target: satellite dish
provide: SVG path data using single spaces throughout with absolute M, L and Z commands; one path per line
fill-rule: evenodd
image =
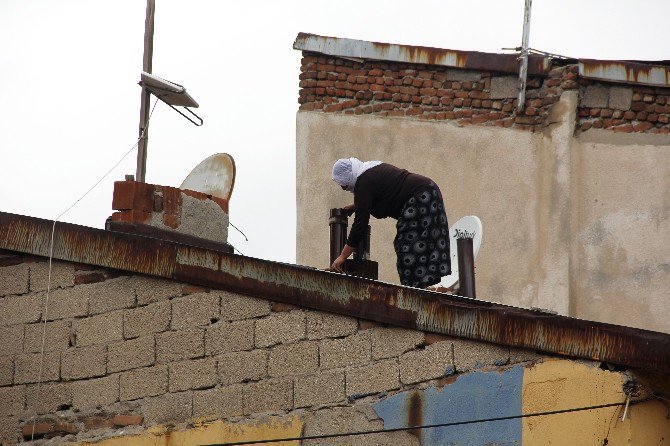
M 483 230 L 481 220 L 476 216 L 464 216 L 451 227 L 449 232 L 450 242 L 451 267 L 452 273 L 447 276 L 443 276 L 438 286 L 446 288 L 450 288 L 458 282 L 459 278 L 457 246 L 457 239 L 465 236 L 473 238 L 473 253 L 475 260 L 479 251 L 481 244 Z
M 225 153 L 221 153 L 210 156 L 197 165 L 188 175 L 179 188 L 184 189 L 192 190 L 224 199 L 229 200 L 233 190 L 236 170 L 234 160 L 231 155 Z

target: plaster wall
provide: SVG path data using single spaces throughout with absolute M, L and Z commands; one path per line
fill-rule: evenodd
M 663 304 L 663 292 L 670 284 L 670 255 L 664 248 L 670 241 L 670 221 L 668 217 L 668 197 L 670 186 L 665 178 L 670 163 L 670 138 L 661 135 L 623 134 L 594 130 L 581 134 L 575 133 L 577 93 L 565 91 L 550 113 L 548 126 L 542 133 L 515 129 L 386 117 L 348 115 L 300 111 L 297 116 L 297 263 L 323 268 L 328 267 L 329 251 L 328 209 L 349 204 L 354 197 L 338 187 L 330 179 L 332 163 L 338 158 L 354 156 L 364 160 L 378 159 L 431 177 L 442 189 L 450 225 L 465 215 L 477 215 L 483 221 L 483 242 L 475 266 L 478 298 L 527 308 L 536 307 L 578 317 L 670 333 L 670 307 Z M 395 234 L 395 219 L 372 220 L 372 259 L 379 262 L 380 280 L 398 283 L 392 241 Z

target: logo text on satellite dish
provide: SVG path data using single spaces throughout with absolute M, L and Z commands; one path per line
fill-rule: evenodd
M 474 231 L 470 231 L 458 229 L 455 229 L 455 238 L 459 239 L 468 238 L 473 238 L 475 237 L 475 233 Z

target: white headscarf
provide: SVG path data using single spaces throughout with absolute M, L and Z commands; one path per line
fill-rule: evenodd
M 363 162 L 353 156 L 352 158 L 343 158 L 336 161 L 333 167 L 332 176 L 333 180 L 338 184 L 345 187 L 347 191 L 354 193 L 355 184 L 360 175 L 369 169 L 383 163 L 380 161 L 373 161 Z

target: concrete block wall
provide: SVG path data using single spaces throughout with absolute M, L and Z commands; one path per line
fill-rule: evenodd
M 254 418 L 263 414 L 306 412 L 310 432 L 327 430 L 319 420 L 329 412 L 338 413 L 345 410 L 334 406 L 367 407 L 382 395 L 438 380 L 482 366 L 503 367 L 510 364 L 510 349 L 481 343 L 473 350 L 471 342 L 380 325 L 363 320 L 299 308 L 267 300 L 142 276 L 57 261 L 53 264 L 39 396 L 37 392 L 41 355 L 47 267 L 46 259 L 5 252 L 0 254 L 0 443 L 13 444 L 31 436 L 34 418 L 37 438 L 59 437 L 64 441 L 113 436 L 130 425 L 144 427 L 159 423 L 178 424 L 198 419 Z M 531 353 L 513 356 L 516 363 L 540 358 Z
M 554 399 L 561 397 L 561 406 L 596 404 L 621 399 L 626 373 L 605 372 L 591 362 L 555 360 L 533 352 L 382 325 L 369 321 L 300 308 L 255 297 L 71 263 L 54 262 L 48 312 L 45 308 L 46 259 L 0 251 L 0 445 L 12 445 L 29 439 L 34 432 L 38 444 L 97 444 L 101 446 L 155 444 L 198 444 L 339 433 L 441 421 L 440 412 L 477 419 L 492 410 L 507 414 L 556 408 Z M 356 445 L 410 444 L 415 445 L 447 444 L 451 430 L 432 433 L 405 431 L 356 437 Z M 633 436 L 630 421 L 621 428 L 605 429 L 614 409 L 579 419 L 590 427 L 570 437 L 573 445 L 585 438 L 623 438 L 608 444 L 626 444 Z M 566 434 L 563 423 L 556 424 L 548 434 L 517 422 L 499 438 L 517 444 L 538 445 Z M 633 444 L 656 444 L 666 434 L 665 412 L 663 406 L 644 407 L 644 416 L 632 415 L 646 424 L 635 429 L 650 438 L 650 442 L 634 440 Z M 307 440 L 302 445 L 351 444 L 351 437 L 331 441 Z M 474 426 L 464 439 L 480 431 L 495 439 L 497 431 Z M 42 312 L 47 311 L 46 336 L 42 344 Z M 583 393 L 584 382 L 596 390 Z
M 160 229 L 172 231 L 219 242 L 226 243 L 227 239 L 229 218 L 228 200 L 199 192 L 132 181 L 120 181 L 114 183 L 114 188 L 112 208 L 118 212 L 112 213 L 112 222 L 138 223 L 153 226 Z

